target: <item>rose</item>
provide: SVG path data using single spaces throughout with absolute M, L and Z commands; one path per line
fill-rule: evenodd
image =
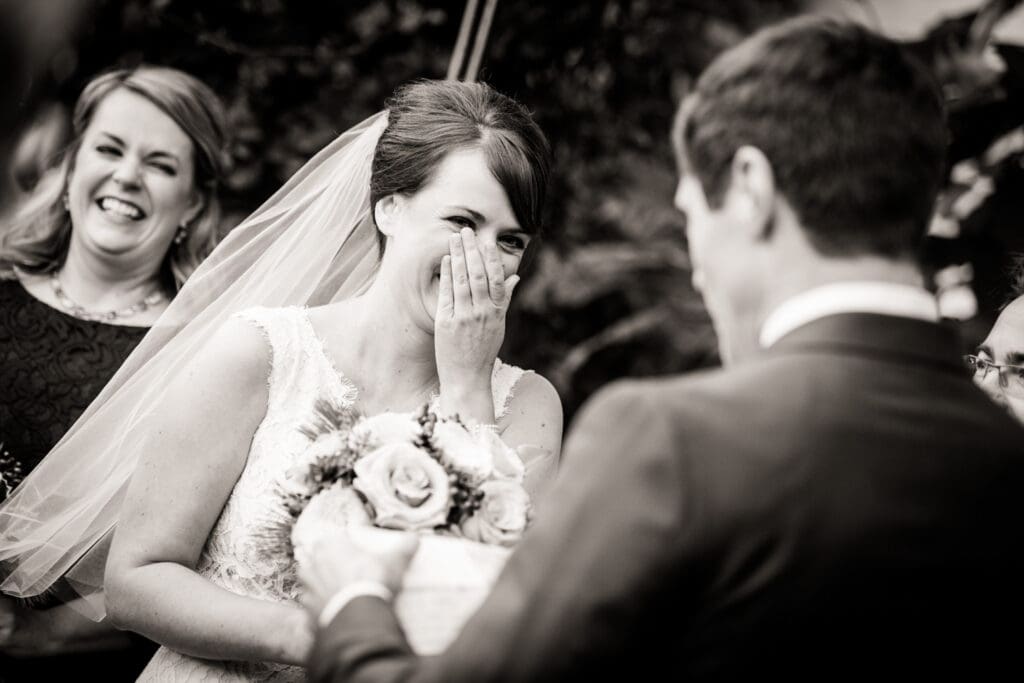
M 377 448 L 386 443 L 394 443 L 401 442 L 412 443 L 420 436 L 421 426 L 415 418 L 408 414 L 385 412 L 374 416 L 361 419 L 351 430 L 349 440 L 349 446 L 358 451 L 369 451 Z
M 312 497 L 293 525 L 291 533 L 291 540 L 296 559 L 302 557 L 310 550 L 317 539 L 337 533 L 350 525 L 370 526 L 371 522 L 369 515 L 358 495 L 342 482 L 338 482 Z
M 478 488 L 484 495 L 479 509 L 461 523 L 461 530 L 467 539 L 495 545 L 512 546 L 520 539 L 529 523 L 531 505 L 529 495 L 518 483 L 506 480 L 492 480 L 484 483 Z
M 409 443 L 393 443 L 381 447 L 358 460 L 354 468 L 356 477 L 352 485 L 364 495 L 375 511 L 374 523 L 382 527 L 403 530 L 428 529 L 446 523 L 450 503 L 449 476 L 443 467 L 426 453 Z
M 478 485 L 491 477 L 494 472 L 494 458 L 490 448 L 474 437 L 458 422 L 438 422 L 434 427 L 432 441 L 435 448 L 439 451 L 442 462 L 447 466 L 465 475 L 468 479 L 471 485 Z

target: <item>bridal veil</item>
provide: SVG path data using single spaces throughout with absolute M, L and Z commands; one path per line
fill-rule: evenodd
M 231 314 L 255 306 L 319 305 L 357 294 L 371 281 L 378 262 L 378 241 L 369 206 L 371 165 L 376 144 L 388 121 L 387 112 L 378 113 L 342 134 L 303 167 L 261 207 L 233 230 L 197 269 L 147 335 L 75 425 L 0 508 L 0 565 L 8 572 L 0 586 L 4 593 L 25 598 L 39 595 L 62 579 L 84 598 L 91 618 L 103 617 L 102 584 L 107 550 L 127 485 L 148 437 L 145 418 L 156 410 L 174 409 L 161 399 L 167 383 Z

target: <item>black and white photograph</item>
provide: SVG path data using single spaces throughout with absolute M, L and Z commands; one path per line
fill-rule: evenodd
M 1024 62 L 1023 0 L 0 0 L 0 683 L 91 681 L 166 683 L 531 683 L 575 681 L 989 681 L 1024 677 L 1017 622 L 1024 611 Z

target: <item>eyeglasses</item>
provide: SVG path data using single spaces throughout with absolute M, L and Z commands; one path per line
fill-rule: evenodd
M 975 381 L 980 382 L 984 381 L 990 371 L 996 371 L 998 375 L 998 383 L 1006 395 L 1024 398 L 1024 365 L 1001 364 L 973 355 L 965 355 L 964 360 L 968 368 L 973 374 Z

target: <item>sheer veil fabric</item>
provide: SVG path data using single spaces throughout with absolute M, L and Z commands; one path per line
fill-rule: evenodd
M 2 592 L 25 598 L 41 594 L 62 578 L 85 599 L 90 618 L 104 617 L 102 590 L 106 554 L 127 484 L 148 439 L 155 438 L 147 428 L 147 417 L 176 407 L 166 404 L 164 388 L 229 315 L 254 306 L 322 305 L 360 293 L 373 278 L 379 260 L 377 234 L 370 214 L 369 190 L 372 159 L 378 138 L 388 124 L 387 112 L 379 112 L 345 132 L 301 168 L 280 190 L 229 234 L 186 283 L 159 320 L 80 419 L 0 509 L 0 562 L 9 573 L 0 584 Z

